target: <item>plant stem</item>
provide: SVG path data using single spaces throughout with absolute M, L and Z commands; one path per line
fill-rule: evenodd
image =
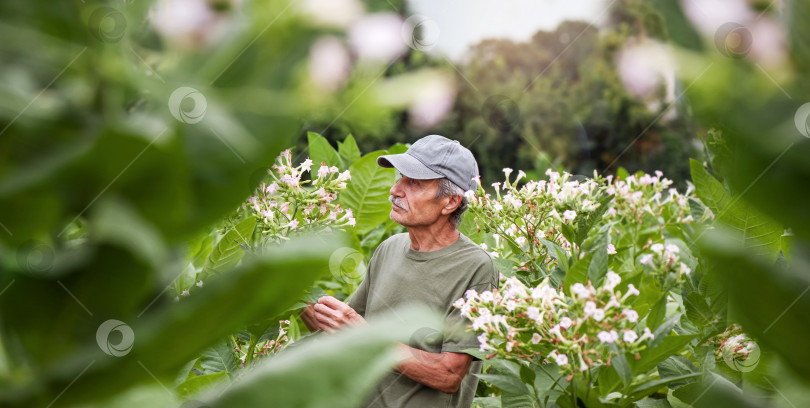
M 258 341 L 258 337 L 251 333 L 250 336 L 250 340 L 247 353 L 246 355 L 245 364 L 246 367 L 249 366 L 253 359 L 255 347 Z

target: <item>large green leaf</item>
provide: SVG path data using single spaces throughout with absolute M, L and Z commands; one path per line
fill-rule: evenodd
M 250 247 L 253 233 L 256 225 L 256 219 L 252 217 L 248 217 L 235 225 L 224 234 L 214 246 L 206 260 L 201 274 L 200 279 L 207 280 L 211 275 L 228 271 L 232 268 L 241 260 L 245 253 L 243 246 Z
M 186 397 L 197 393 L 204 389 L 212 387 L 214 384 L 227 381 L 228 377 L 226 372 L 223 371 L 212 374 L 208 374 L 197 376 L 193 376 L 176 387 L 177 391 L 181 396 Z
M 339 196 L 340 203 L 343 207 L 352 209 L 357 223 L 354 230 L 359 234 L 366 234 L 388 219 L 391 207 L 389 200 L 389 191 L 395 181 L 395 174 L 393 169 L 384 168 L 376 164 L 376 159 L 387 152 L 377 151 L 365 155 L 349 168 L 352 177 L 347 187 Z
M 237 371 L 237 360 L 233 349 L 228 340 L 223 340 L 202 352 L 200 364 L 206 374 L 211 374 L 221 372 L 225 372 L 232 377 L 236 375 Z
M 350 133 L 343 142 L 338 142 L 338 153 L 342 161 L 345 166 L 350 166 L 356 161 L 361 158 L 361 153 L 353 136 Z
M 380 379 L 391 369 L 399 358 L 394 346 L 398 342 L 404 342 L 415 332 L 424 327 L 440 327 L 441 318 L 422 308 L 399 310 L 370 321 L 369 325 L 344 330 L 332 335 L 322 335 L 307 339 L 304 343 L 286 350 L 273 358 L 262 361 L 257 367 L 246 374 L 219 397 L 213 391 L 205 401 L 213 408 L 222 407 L 260 407 L 269 406 L 310 408 L 321 407 L 357 407 Z
M 807 335 L 802 329 L 806 327 L 807 318 L 810 314 L 810 298 L 805 293 L 810 284 L 807 272 L 810 268 L 806 246 L 802 245 L 801 252 L 797 250 L 791 265 L 785 268 L 758 258 L 739 246 L 735 239 L 725 231 L 710 231 L 700 242 L 702 252 L 713 262 L 715 270 L 728 289 L 731 315 L 733 319 L 741 324 L 746 332 L 763 345 L 779 353 L 787 364 L 806 378 L 810 376 L 810 350 L 805 346 Z M 763 301 L 752 301 L 759 298 Z
M 56 363 L 52 371 L 43 373 L 41 380 L 43 387 L 36 390 L 24 385 L 5 392 L 0 398 L 0 404 L 7 406 L 32 406 L 32 401 L 47 398 L 51 399 L 72 384 L 59 398 L 61 403 L 68 404 L 91 398 L 102 398 L 139 383 L 150 382 L 157 378 L 172 381 L 179 369 L 206 348 L 246 325 L 280 313 L 292 305 L 305 289 L 327 270 L 329 253 L 346 243 L 340 236 L 326 238 L 316 237 L 296 239 L 281 247 L 269 249 L 265 253 L 247 258 L 239 267 L 208 282 L 178 302 L 159 297 L 145 309 L 142 316 L 126 319 L 135 336 L 133 348 L 123 357 L 114 357 L 103 354 L 93 335 L 87 336 L 87 343 L 78 352 Z M 84 317 L 87 323 L 80 326 L 87 333 L 94 333 L 100 322 L 115 315 L 109 316 L 101 305 L 93 303 L 91 307 L 99 313 L 106 312 L 97 319 Z M 14 284 L 0 298 L 0 302 L 23 302 L 20 298 L 26 296 L 25 286 Z M 89 304 L 92 298 L 89 294 L 81 293 L 83 301 Z M 143 304 L 148 305 L 153 299 L 144 299 Z M 115 300 L 111 299 L 106 303 L 115 306 Z M 169 347 L 178 343 L 183 347 Z
M 692 335 L 669 335 L 660 342 L 657 346 L 640 351 L 640 359 L 636 360 L 630 360 L 629 362 L 632 371 L 635 375 L 646 372 L 653 368 L 670 356 L 677 354 L 696 336 Z
M 714 213 L 719 220 L 739 233 L 739 243 L 752 253 L 775 259 L 781 249 L 781 237 L 784 231 L 781 225 L 737 197 L 731 197 L 726 191 L 722 184 L 709 174 L 700 163 L 692 159 L 690 165 L 693 179 L 698 196 Z
M 475 374 L 478 378 L 487 382 L 507 393 L 520 395 L 525 394 L 530 392 L 528 387 L 517 377 L 509 375 L 499 374 Z
M 593 246 L 589 251 L 593 253 L 593 257 L 588 267 L 588 278 L 595 287 L 598 286 L 606 275 L 608 270 L 608 254 L 607 249 L 609 241 L 609 236 L 612 223 L 599 229 L 595 238 Z
M 594 255 L 592 252 L 587 254 L 581 259 L 575 262 L 571 268 L 565 273 L 564 285 L 565 293 L 571 294 L 571 286 L 576 283 L 580 283 L 585 284 L 587 281 L 589 268 Z
M 346 168 L 339 154 L 323 136 L 313 132 L 307 132 L 309 154 L 313 163 L 311 170 L 311 174 L 318 174 L 321 163 L 325 163 L 326 166 L 335 166 L 343 170 Z
M 731 382 L 719 375 L 709 372 L 701 381 L 688 384 L 672 392 L 672 395 L 693 407 L 700 408 L 758 408 L 765 406 L 752 398 L 748 398 Z
M 687 358 L 679 355 L 675 355 L 668 358 L 658 365 L 658 371 L 661 378 L 676 378 L 680 376 L 691 374 L 699 372 L 698 368 L 693 365 Z M 693 381 L 685 381 L 677 381 L 669 383 L 669 388 L 674 389 Z

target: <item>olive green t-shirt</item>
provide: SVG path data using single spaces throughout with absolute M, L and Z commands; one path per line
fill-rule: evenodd
M 360 314 L 368 318 L 408 305 L 418 304 L 427 306 L 447 317 L 449 325 L 458 327 L 460 323 L 469 323 L 452 304 L 464 295 L 467 290 L 473 289 L 480 293 L 497 287 L 498 274 L 489 255 L 462 233 L 457 241 L 442 249 L 426 252 L 411 249 L 408 232 L 393 236 L 380 244 L 369 262 L 366 277 L 347 303 Z M 447 394 L 414 381 L 399 372 L 388 373 L 366 400 L 366 407 L 470 407 L 476 391 L 478 380 L 473 374 L 481 371 L 481 360 L 474 359 L 467 372 L 458 391 L 453 394 Z M 447 352 L 462 352 L 466 349 L 480 347 L 474 333 L 461 330 L 442 333 L 426 328 L 413 333 L 409 346 L 434 353 Z

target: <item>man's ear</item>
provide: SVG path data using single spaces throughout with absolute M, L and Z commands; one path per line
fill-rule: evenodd
M 442 214 L 445 215 L 453 213 L 460 205 L 462 200 L 462 196 L 458 195 L 450 195 L 443 197 L 447 199 L 447 202 L 442 209 Z

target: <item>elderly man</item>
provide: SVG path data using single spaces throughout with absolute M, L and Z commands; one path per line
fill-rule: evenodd
M 435 134 L 416 141 L 406 153 L 378 157 L 378 164 L 383 167 L 395 168 L 402 176 L 390 190 L 392 206 L 390 218 L 407 228 L 408 232 L 394 236 L 381 243 L 369 262 L 366 277 L 347 304 L 328 296 L 303 311 L 302 318 L 310 330 L 321 329 L 330 333 L 344 326 L 364 323 L 366 318 L 409 304 L 416 303 L 426 305 L 447 316 L 449 322 L 462 322 L 459 312 L 451 304 L 471 289 L 480 292 L 497 288 L 498 274 L 488 254 L 456 229 L 467 206 L 464 191 L 476 188 L 477 164 L 471 152 L 456 142 Z M 387 375 L 367 400 L 366 407 L 470 407 L 476 391 L 477 378 L 471 374 L 480 372 L 481 362 L 462 350 L 478 347 L 478 341 L 471 332 L 440 333 L 427 329 L 414 334 L 411 345 L 398 345 L 408 357 L 396 367 L 396 371 Z

